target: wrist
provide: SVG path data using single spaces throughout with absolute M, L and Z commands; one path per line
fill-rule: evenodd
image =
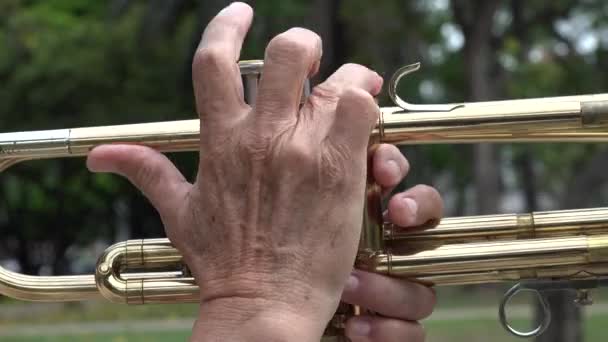
M 238 298 L 230 297 L 216 299 L 202 303 L 199 309 L 199 316 L 194 326 L 192 338 L 192 342 L 222 341 L 226 340 L 233 341 L 270 341 L 274 342 L 293 341 L 319 341 L 329 319 L 322 314 L 309 312 L 298 312 L 286 304 L 258 298 Z

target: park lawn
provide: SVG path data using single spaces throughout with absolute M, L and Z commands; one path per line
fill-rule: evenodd
M 136 305 L 132 306 L 120 304 L 114 304 L 104 301 L 95 301 L 57 305 L 49 305 L 42 303 L 29 303 L 3 298 L 0 301 L 0 327 L 5 326 L 28 324 L 43 324 L 134 320 L 152 320 L 193 319 L 197 316 L 198 304 Z M 465 292 L 461 289 L 448 287 L 438 288 L 438 305 L 436 310 L 447 309 L 473 309 L 477 307 L 497 307 L 503 294 L 508 287 L 504 286 L 487 289 L 483 291 L 477 291 Z M 608 288 L 593 290 L 594 302 L 599 304 L 608 303 Z M 521 295 L 513 299 L 513 304 L 522 304 L 526 302 L 526 298 Z M 19 313 L 12 313 L 11 307 L 19 309 Z M 475 298 L 474 302 L 470 298 Z
M 519 342 L 526 341 L 508 334 L 494 317 L 490 317 L 482 320 L 457 320 L 435 321 L 429 321 L 424 324 L 427 334 L 427 342 L 486 342 L 490 340 L 493 342 Z M 606 336 L 605 328 L 608 323 L 608 314 L 604 315 L 595 315 L 584 318 L 584 342 L 602 342 L 606 341 Z M 521 327 L 523 322 L 515 320 L 512 324 Z
M 507 334 L 493 317 L 480 320 L 465 320 L 429 321 L 424 323 L 427 333 L 427 342 L 486 342 L 490 339 L 494 342 L 521 342 L 521 340 Z M 133 342 L 148 341 L 152 342 L 181 341 L 186 341 L 190 334 L 190 330 L 178 331 L 142 333 L 98 334 L 72 335 L 47 337 L 43 336 L 15 337 L 3 337 L 2 342 L 61 342 L 66 341 L 85 342 L 95 342 L 99 341 L 110 342 Z M 585 342 L 602 342 L 606 340 L 604 329 L 608 321 L 608 315 L 595 315 L 585 319 Z
M 56 336 L 49 337 L 41 336 L 17 337 L 3 337 L 1 342 L 65 342 L 67 341 L 82 342 L 148 342 L 187 341 L 190 335 L 190 331 L 172 331 L 163 333 L 155 332 L 150 333 L 118 334 L 88 334 L 78 335 Z
M 48 305 L 44 303 L 34 303 L 22 302 L 10 299 L 3 299 L 0 303 L 0 316 L 0 326 L 20 325 L 29 323 L 36 324 L 71 323 L 86 322 L 109 321 L 175 319 L 193 319 L 197 316 L 198 304 L 170 304 L 134 305 L 114 304 L 102 300 L 76 303 L 66 303 L 58 305 Z M 438 309 L 447 308 L 466 308 L 497 306 L 503 291 L 488 291 L 484 293 L 474 292 L 476 299 L 472 304 L 470 295 L 448 289 L 439 289 L 438 294 Z M 11 307 L 19 308 L 20 314 L 10 314 Z M 520 298 L 515 298 L 514 303 L 518 303 Z
M 58 306 L 45 306 L 45 304 L 16 302 L 10 301 L 9 305 L 18 307 L 22 306 L 36 308 L 24 314 L 9 315 L 11 314 L 0 315 L 0 326 L 21 325 L 26 323 L 39 324 L 67 323 L 86 322 L 109 321 L 150 320 L 166 319 L 167 320 L 183 318 L 189 318 L 194 319 L 197 315 L 198 307 L 196 304 L 144 305 L 131 305 L 115 304 L 103 301 L 97 301 L 77 303 L 71 303 Z M 0 303 L 0 310 L 4 307 Z
M 40 324 L 55 324 L 84 322 L 170 320 L 177 319 L 195 319 L 197 310 L 197 304 L 157 305 L 131 306 L 112 304 L 103 301 L 71 304 L 63 306 L 49 307 L 10 300 L 3 300 L 0 307 L 5 312 L 0 312 L 0 329 L 31 324 L 33 331 Z M 499 325 L 496 315 L 489 315 L 481 319 L 464 319 L 457 316 L 447 320 L 432 319 L 423 322 L 427 332 L 427 342 L 486 342 L 491 338 L 492 342 L 521 342 L 521 340 L 511 336 Z M 111 334 L 105 333 L 44 336 L 42 332 L 38 335 L 18 336 L 0 336 L 0 342 L 22 342 L 39 341 L 43 342 L 68 341 L 105 341 L 109 342 L 170 341 L 187 341 L 190 331 L 182 327 L 150 332 L 126 332 L 122 331 Z M 438 309 L 460 308 L 464 311 L 478 307 L 492 307 L 497 305 L 502 291 L 477 292 L 474 304 L 470 300 L 471 296 L 465 293 L 448 289 L 443 289 L 438 292 L 439 302 Z M 585 342 L 602 342 L 606 340 L 604 329 L 608 321 L 608 313 L 596 313 L 585 318 Z M 594 291 L 597 304 L 608 302 L 608 290 Z M 13 315 L 8 307 L 19 308 L 24 305 L 27 310 L 18 310 L 22 313 Z

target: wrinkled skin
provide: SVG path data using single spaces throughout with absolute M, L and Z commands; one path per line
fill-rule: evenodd
M 359 239 L 364 196 L 369 134 L 378 118 L 379 110 L 373 99 L 381 90 L 383 81 L 376 73 L 360 65 L 346 64 L 316 88 L 301 109 L 299 103 L 303 81 L 317 72 L 322 54 L 322 40 L 311 31 L 295 28 L 277 36 L 268 44 L 256 106 L 252 108 L 244 103 L 237 63 L 242 43 L 252 21 L 252 9 L 245 4 L 235 3 L 223 10 L 207 27 L 193 61 L 193 78 L 197 109 L 201 122 L 201 150 L 198 177 L 190 184 L 165 156 L 147 147 L 122 145 L 100 146 L 89 153 L 88 166 L 93 172 L 111 172 L 125 176 L 142 191 L 159 212 L 169 238 L 184 256 L 201 290 L 199 319 L 194 328 L 192 340 L 317 341 L 341 299 L 371 309 L 381 315 L 355 317 L 348 322 L 346 331 L 353 341 L 423 341 L 424 333 L 417 321 L 431 314 L 435 299 L 433 291 L 419 284 L 397 280 L 352 269 Z M 439 219 L 442 213 L 442 203 L 437 191 L 427 186 L 417 186 L 391 198 L 385 216 L 396 224 L 407 227 Z M 394 146 L 381 145 L 374 154 L 372 172 L 386 195 L 405 176 L 409 168 L 407 161 Z

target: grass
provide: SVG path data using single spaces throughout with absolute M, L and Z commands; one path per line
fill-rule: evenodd
M 451 321 L 433 321 L 425 324 L 427 335 L 427 342 L 486 342 L 490 339 L 494 342 L 521 342 L 522 340 L 508 335 L 492 317 L 484 320 L 466 321 L 455 320 Z M 70 335 L 47 337 L 43 336 L 21 337 L 6 337 L 1 340 L 5 342 L 50 342 L 69 341 L 82 342 L 86 341 L 95 342 L 99 341 L 110 342 L 141 342 L 145 341 L 154 342 L 179 341 L 186 341 L 190 335 L 190 331 L 173 331 L 162 333 L 138 333 L 79 335 Z M 591 317 L 585 321 L 585 342 L 601 342 L 605 341 L 604 327 L 608 321 L 608 315 L 604 316 Z
M 8 306 L 12 306 L 16 308 L 26 308 L 31 307 L 31 310 L 18 310 L 19 312 L 13 315 L 9 314 L 0 314 L 0 325 L 9 325 L 29 323 L 41 324 L 86 322 L 103 321 L 119 321 L 132 320 L 161 319 L 168 320 L 182 318 L 195 318 L 199 307 L 195 304 L 155 305 L 143 305 L 133 306 L 97 301 L 91 301 L 93 302 L 71 303 L 60 305 L 50 305 L 35 303 L 5 304 Z M 0 304 L 1 309 L 4 304 Z
M 62 305 L 33 304 L 3 299 L 0 303 L 0 333 L 5 327 L 31 325 L 34 330 L 36 324 L 52 324 L 109 321 L 193 319 L 196 315 L 197 304 L 131 306 L 112 304 L 105 302 L 91 302 Z M 522 340 L 511 336 L 499 325 L 496 315 L 490 315 L 481 319 L 473 320 L 455 318 L 450 320 L 431 320 L 423 322 L 426 329 L 428 342 L 485 342 L 489 340 L 493 342 L 521 342 Z M 141 332 L 135 331 L 113 333 L 81 334 L 44 336 L 42 331 L 39 336 L 34 332 L 24 336 L 4 336 L 0 338 L 4 342 L 19 342 L 40 341 L 44 342 L 67 341 L 105 341 L 109 342 L 170 341 L 186 341 L 191 332 L 183 327 L 168 331 Z M 460 309 L 464 311 L 478 307 L 497 307 L 503 288 L 497 287 L 479 291 L 464 292 L 460 290 L 445 288 L 438 291 L 439 309 Z M 608 314 L 595 314 L 584 319 L 584 342 L 602 342 L 606 340 L 603 331 L 608 323 Z M 594 291 L 595 303 L 608 303 L 608 290 Z M 520 327 L 526 322 L 515 322 Z M 516 302 L 522 302 L 524 298 L 518 298 Z
M 427 342 L 486 342 L 490 340 L 493 342 L 513 342 L 532 341 L 530 340 L 525 340 L 512 336 L 505 331 L 503 329 L 495 318 L 489 317 L 488 319 L 478 320 L 470 320 L 430 321 L 424 325 L 427 332 Z M 602 342 L 606 341 L 605 327 L 608 322 L 608 315 L 595 315 L 584 319 L 584 342 Z M 526 322 L 516 321 L 513 323 L 519 326 Z
M 5 337 L 1 340 L 4 342 L 63 342 L 67 341 L 82 342 L 148 342 L 187 341 L 190 335 L 189 331 L 175 332 L 139 334 L 110 334 L 78 335 L 77 336 L 71 335 L 47 337 L 43 336 L 23 337 Z

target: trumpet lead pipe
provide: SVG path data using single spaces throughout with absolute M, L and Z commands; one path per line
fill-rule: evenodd
M 467 103 L 455 106 L 450 112 L 406 112 L 398 107 L 381 107 L 381 118 L 372 133 L 382 142 L 397 144 L 503 142 L 526 142 L 549 141 L 574 142 L 603 142 L 608 140 L 608 95 L 586 95 L 581 96 L 550 98 L 538 100 L 517 100 L 482 103 Z M 200 121 L 190 120 L 79 128 L 28 132 L 0 133 L 0 170 L 20 161 L 36 159 L 83 156 L 96 146 L 104 144 L 136 144 L 149 146 L 164 152 L 197 151 L 200 145 Z

